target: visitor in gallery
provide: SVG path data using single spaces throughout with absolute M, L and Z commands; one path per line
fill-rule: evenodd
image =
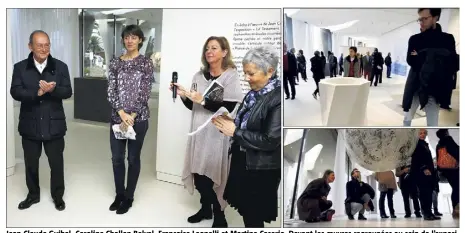
M 325 55 L 324 56 L 324 51 L 321 51 L 321 52 L 320 56 L 322 65 L 323 73 L 323 77 L 326 77 L 326 65 L 327 61 Z
M 369 51 L 368 50 L 365 57 L 364 55 L 362 59 L 363 67 L 363 77 L 366 79 L 370 79 L 370 75 L 372 71 L 372 56 L 371 56 Z
M 449 106 L 451 100 L 450 93 L 453 86 L 453 76 L 458 70 L 458 66 L 455 40 L 453 35 L 443 32 L 438 22 L 441 15 L 441 8 L 420 8 L 418 11 L 420 27 L 421 32 L 410 37 L 408 44 L 407 61 L 411 68 L 409 72 L 404 90 L 402 105 L 405 114 L 403 124 L 405 126 L 410 126 L 413 118 L 418 108 L 423 109 L 426 113 L 427 126 L 438 126 L 439 114 L 440 106 Z
M 306 82 L 307 82 L 306 65 L 306 59 L 303 53 L 303 50 L 299 50 L 298 56 L 297 57 L 298 67 L 298 71 L 301 75 L 303 80 Z M 298 80 L 298 75 L 297 78 Z
M 394 192 L 398 191 L 397 190 L 397 185 L 395 176 L 393 172 L 391 171 L 386 171 L 384 172 L 376 172 L 375 175 L 375 180 L 378 181 L 378 188 L 380 192 L 379 202 L 379 206 L 380 214 L 381 218 L 396 218 L 395 213 L 393 199 Z M 387 216 L 385 210 L 385 201 L 387 195 L 388 209 L 389 207 L 390 216 Z
M 139 53 L 145 39 L 144 34 L 138 25 L 127 25 L 121 34 L 122 41 L 127 52 L 119 57 L 111 59 L 109 67 L 108 88 L 108 100 L 112 107 L 110 135 L 110 144 L 112 156 L 113 171 L 116 194 L 115 200 L 109 207 L 110 211 L 116 211 L 116 214 L 124 214 L 131 208 L 134 200 L 134 196 L 141 168 L 141 162 L 140 158 L 145 136 L 149 127 L 148 119 L 150 118 L 150 111 L 148 105 L 154 78 L 154 68 L 151 59 Z M 136 134 L 135 140 L 117 138 L 114 131 L 113 125 L 118 125 L 122 131 L 126 131 L 131 126 Z M 127 181 L 125 181 L 126 174 L 125 161 L 126 147 L 128 155 L 128 162 Z
M 343 67 L 344 71 L 344 77 L 349 77 L 360 78 L 360 70 L 361 66 L 360 65 L 360 61 L 357 57 L 356 55 L 357 53 L 357 48 L 353 46 L 349 48 L 349 55 L 344 59 L 344 63 Z
M 380 85 L 382 82 L 382 70 L 384 63 L 383 58 L 381 54 L 376 47 L 372 55 L 373 56 L 372 63 L 372 69 L 370 81 L 370 86 L 372 86 L 374 80 L 374 86 L 377 86 L 379 81 Z
M 311 70 L 313 74 L 312 76 L 316 84 L 316 88 L 312 95 L 313 95 L 314 98 L 317 99 L 317 93 L 319 96 L 319 82 L 323 79 L 325 78 L 324 73 L 323 66 L 321 65 L 322 63 L 322 59 L 324 59 L 320 57 L 320 52 L 315 50 L 314 55 L 310 60 L 311 66 Z
M 331 170 L 325 170 L 323 177 L 314 180 L 310 182 L 304 191 L 300 196 L 297 202 L 297 208 L 299 219 L 310 223 L 313 222 L 327 221 L 331 221 L 334 214 L 335 210 L 331 209 L 333 202 L 327 199 L 331 188 L 329 184 L 335 181 L 335 173 Z
M 359 61 L 360 67 L 360 77 L 364 76 L 363 75 L 363 68 L 362 55 L 359 53 L 357 53 L 357 57 L 360 62 Z
M 365 210 L 374 210 L 372 199 L 374 196 L 374 190 L 367 184 L 361 180 L 360 170 L 354 168 L 351 173 L 351 180 L 346 183 L 346 190 L 345 209 L 348 216 L 349 220 L 354 220 L 354 215 L 358 213 L 358 220 L 368 220 L 364 216 Z
M 433 189 L 432 203 L 433 209 L 433 214 L 436 216 L 443 216 L 443 214 L 439 212 L 438 205 L 438 197 L 440 190 L 439 183 L 440 179 L 439 172 L 437 169 L 437 165 L 436 160 L 435 158 L 433 161 L 434 162 L 435 170 L 435 181 Z
M 197 223 L 207 219 L 214 219 L 212 227 L 228 227 L 224 212 L 227 204 L 223 197 L 228 175 L 229 161 L 228 157 L 229 137 L 222 134 L 213 125 L 209 125 L 198 133 L 188 138 L 182 176 L 182 181 L 190 194 L 194 194 L 194 187 L 199 192 L 201 209 L 186 220 L 190 223 Z M 241 102 L 243 96 L 240 81 L 240 77 L 233 62 L 230 45 L 226 38 L 211 36 L 203 44 L 201 60 L 202 66 L 201 70 L 194 74 L 190 91 L 176 82 L 177 92 L 186 108 L 191 109 L 191 116 L 190 131 L 195 130 L 211 117 L 219 108 L 224 107 L 233 114 L 236 105 Z M 224 89 L 222 98 L 214 99 L 204 98 L 203 94 L 213 81 L 220 83 Z
M 296 76 L 298 76 L 297 63 L 296 56 L 292 53 L 287 51 L 287 46 L 285 42 L 283 45 L 283 63 L 284 87 L 285 95 L 286 95 L 285 99 L 289 99 L 291 97 L 292 100 L 295 99 L 296 92 L 295 87 Z M 289 87 L 290 85 L 291 92 L 289 92 Z
M 420 206 L 418 198 L 418 189 L 415 181 L 410 173 L 410 164 L 405 166 L 401 166 L 396 169 L 396 176 L 399 177 L 398 184 L 401 191 L 402 196 L 404 205 L 405 214 L 404 218 L 410 218 L 412 214 L 410 204 L 410 199 L 412 200 L 414 209 L 414 213 L 417 218 L 422 218 Z
M 337 77 L 337 67 L 338 63 L 337 59 L 332 52 L 329 52 L 329 56 L 328 58 L 330 69 L 330 77 Z
M 298 61 L 297 59 L 296 52 L 295 48 L 291 48 L 289 52 L 294 56 L 296 62 L 296 66 L 297 72 L 295 78 L 295 85 L 300 85 L 298 84 L 299 82 L 299 74 L 298 76 L 299 72 Z
M 72 97 L 72 90 L 69 71 L 66 64 L 50 55 L 50 39 L 47 33 L 41 30 L 37 30 L 30 33 L 28 46 L 30 51 L 28 58 L 19 62 L 14 65 L 10 91 L 12 98 L 21 103 L 18 128 L 19 133 L 22 138 L 22 146 L 24 154 L 25 175 L 28 192 L 26 199 L 20 202 L 18 208 L 22 210 L 30 207 L 40 201 L 39 170 L 39 159 L 42 153 L 42 146 L 47 156 L 50 168 L 50 193 L 56 209 L 60 211 L 65 210 L 65 204 L 63 197 L 65 191 L 63 154 L 65 146 L 64 136 L 67 130 L 63 100 Z
M 281 178 L 281 84 L 277 71 L 280 56 L 273 47 L 257 47 L 248 51 L 242 61 L 246 81 L 250 84 L 251 91 L 245 96 L 234 120 L 225 116 L 216 117 L 212 121 L 219 131 L 231 138 L 230 156 L 231 160 L 230 171 L 224 196 L 225 200 L 243 217 L 245 227 L 252 228 L 263 228 L 265 222 L 269 223 L 276 220 L 278 216 L 278 189 Z
M 392 61 L 391 54 L 390 51 L 384 60 L 385 66 L 386 64 L 387 72 L 387 78 L 391 78 L 391 69 Z
M 339 63 L 338 61 L 339 67 L 339 75 L 340 75 L 342 76 L 344 69 L 343 67 L 344 63 L 343 53 L 341 53 L 341 56 L 339 58 Z
M 460 152 L 459 147 L 452 137 L 449 134 L 448 129 L 439 129 L 436 134 L 439 139 L 436 149 L 437 157 L 437 168 L 446 179 L 451 186 L 452 190 L 451 198 L 454 211 L 453 212 L 453 217 L 458 219 L 459 215 L 459 196 L 460 198 L 459 189 L 460 183 L 459 179 L 460 175 L 459 158 L 459 154 Z
M 411 164 L 411 169 L 410 174 L 417 185 L 419 190 L 419 196 L 424 220 L 438 220 L 442 218 L 434 215 L 432 211 L 432 199 L 434 184 L 436 181 L 436 177 L 432 155 L 430 150 L 429 145 L 425 140 L 427 136 L 427 129 L 419 129 L 419 139 L 415 150 L 412 155 Z

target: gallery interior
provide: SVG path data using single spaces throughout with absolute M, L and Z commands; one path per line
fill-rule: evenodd
M 384 9 L 284 9 L 284 40 L 289 50 L 294 48 L 297 54 L 299 50 L 302 50 L 307 62 L 306 73 L 309 81 L 305 83 L 299 73 L 300 80 L 296 86 L 296 100 L 285 100 L 284 126 L 292 127 L 333 126 L 402 126 L 404 114 L 401 104 L 406 80 L 410 67 L 406 61 L 408 41 L 411 36 L 420 32 L 417 9 L 401 9 L 388 8 Z M 356 100 L 352 97 L 354 105 L 347 106 L 348 97 L 354 95 L 344 94 L 338 95 L 345 101 L 345 105 L 336 107 L 345 111 L 363 112 L 364 109 L 366 113 L 357 118 L 367 118 L 362 120 L 361 124 L 339 123 L 332 124 L 327 112 L 332 111 L 324 99 L 337 98 L 333 97 L 325 97 L 322 93 L 317 101 L 311 94 L 316 88 L 310 69 L 310 60 L 314 55 L 314 51 L 322 51 L 326 56 L 327 64 L 324 82 L 340 82 L 336 79 L 330 79 L 328 56 L 328 51 L 332 52 L 339 62 L 340 55 L 347 57 L 351 46 L 357 46 L 357 52 L 364 56 L 368 51 L 372 54 L 375 48 L 382 53 L 383 59 L 390 52 L 392 61 L 391 70 L 391 78 L 387 78 L 387 67 L 383 65 L 382 83 L 377 86 L 363 86 L 363 91 L 367 90 L 367 97 Z M 438 127 L 455 127 L 459 120 L 459 74 L 457 74 L 456 86 L 451 99 L 450 111 L 445 109 L 440 110 Z M 453 35 L 456 43 L 456 51 L 460 54 L 459 43 L 460 39 L 459 28 L 459 9 L 443 9 L 439 22 L 443 31 Z M 412 120 L 412 126 L 426 126 L 426 115 L 424 111 L 418 110 Z M 341 77 L 337 66 L 337 78 Z M 342 82 L 339 86 L 345 86 Z M 363 84 L 352 84 L 361 86 Z
M 283 151 L 284 159 L 284 227 L 367 227 L 371 228 L 382 227 L 433 227 L 437 228 L 444 227 L 459 227 L 459 221 L 451 216 L 452 210 L 451 197 L 452 187 L 445 181 L 439 181 L 439 192 L 437 197 L 438 209 L 443 215 L 442 219 L 437 221 L 426 221 L 421 218 L 404 218 L 405 213 L 403 199 L 400 189 L 394 192 L 393 199 L 396 218 L 381 218 L 378 201 L 380 196 L 379 185 L 374 176 L 374 172 L 391 171 L 395 172 L 396 167 L 403 161 L 407 163 L 416 147 L 418 140 L 419 129 L 390 129 L 386 128 L 378 129 L 318 129 L 284 129 L 284 147 Z M 326 169 L 334 171 L 335 178 L 334 182 L 329 184 L 331 189 L 327 197 L 333 204 L 331 208 L 335 210 L 332 221 L 325 221 L 310 223 L 300 220 L 297 210 L 297 200 L 312 180 L 322 177 Z M 351 172 L 356 167 L 360 172 L 361 181 L 370 185 L 375 191 L 373 200 L 374 210 L 364 214 L 368 221 L 349 220 L 345 212 L 344 201 L 346 197 L 346 183 L 350 180 Z M 426 141 L 434 159 L 436 162 L 436 147 L 439 141 L 436 135 L 437 129 L 427 129 Z M 459 146 L 459 129 L 449 129 L 449 134 Z M 409 205 L 413 206 L 411 198 Z M 386 211 L 389 215 L 386 204 Z
M 181 177 L 189 129 L 190 113 L 180 101 L 173 102 L 169 85 L 172 73 L 176 71 L 179 75 L 178 83 L 189 86 L 193 76 L 201 67 L 202 46 L 209 36 L 225 36 L 232 44 L 236 23 L 255 23 L 272 22 L 280 25 L 282 14 L 280 9 L 73 9 L 7 9 L 7 45 L 8 89 L 11 82 L 13 64 L 27 58 L 29 53 L 28 42 L 30 33 L 39 29 L 49 33 L 51 44 L 51 55 L 65 62 L 69 68 L 74 97 L 63 102 L 68 126 L 64 156 L 66 192 L 64 198 L 67 206 L 64 212 L 55 211 L 50 194 L 50 171 L 46 156 L 43 151 L 40 161 L 41 202 L 26 210 L 18 210 L 18 203 L 26 197 L 25 171 L 21 138 L 17 131 L 20 103 L 14 101 L 8 94 L 7 161 L 7 227 L 179 227 L 211 227 L 213 219 L 196 224 L 187 223 L 187 218 L 198 211 L 200 207 L 198 192 L 191 196 L 182 184 Z M 147 38 L 139 52 L 152 59 L 155 69 L 155 81 L 149 103 L 151 114 L 148 131 L 142 151 L 142 167 L 132 209 L 121 217 L 107 210 L 114 198 L 114 188 L 110 144 L 109 105 L 107 101 L 107 72 L 110 59 L 125 52 L 120 39 L 122 29 L 129 24 L 139 24 Z M 243 218 L 232 208 L 226 208 L 225 214 L 230 227 L 243 227 Z M 239 45 L 231 49 L 238 64 L 247 50 Z M 280 215 L 277 222 L 273 222 L 265 227 L 280 227 Z M 280 48 L 281 34 L 275 42 L 276 50 Z M 237 21 L 237 15 L 241 15 L 241 19 Z

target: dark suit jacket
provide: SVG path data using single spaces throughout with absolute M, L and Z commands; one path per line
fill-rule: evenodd
M 47 60 L 47 64 L 41 75 L 36 67 L 34 61 L 32 53 L 27 57 L 29 58 L 14 64 L 13 74 L 10 91 L 11 96 L 16 100 L 21 102 L 18 130 L 21 136 L 33 140 L 48 140 L 60 138 L 65 136 L 67 129 L 66 120 L 62 100 L 72 97 L 72 91 L 69 72 L 66 64 L 50 55 Z M 39 96 L 38 95 L 40 79 L 49 82 L 56 82 L 56 86 L 52 92 Z

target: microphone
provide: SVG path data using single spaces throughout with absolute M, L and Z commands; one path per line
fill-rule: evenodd
M 174 85 L 173 85 L 172 90 L 172 94 L 173 102 L 175 102 L 177 95 L 177 87 Z M 175 70 L 172 74 L 172 83 L 174 84 L 177 83 L 178 78 L 178 74 Z

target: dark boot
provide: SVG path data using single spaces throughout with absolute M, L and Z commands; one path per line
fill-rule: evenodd
M 40 198 L 38 197 L 36 198 L 28 196 L 25 200 L 19 203 L 18 208 L 18 209 L 22 210 L 27 209 L 32 206 L 32 205 L 40 202 Z
M 212 223 L 212 228 L 227 228 L 228 226 L 225 216 L 223 211 L 215 211 L 214 216 L 213 225 Z
M 198 223 L 202 221 L 203 220 L 207 220 L 212 219 L 213 216 L 212 211 L 211 205 L 202 205 L 201 209 L 195 214 L 189 217 L 187 220 L 190 223 Z
M 134 199 L 125 198 L 121 203 L 118 209 L 117 208 L 116 214 L 124 214 L 128 212 L 128 211 L 132 206 Z
M 115 198 L 114 202 L 110 205 L 109 210 L 111 211 L 115 211 L 120 208 L 121 203 L 124 199 L 124 196 L 120 195 L 117 195 Z
M 358 216 L 358 220 L 367 220 L 367 219 L 366 216 L 365 218 L 363 214 L 359 214 Z
M 444 215 L 437 210 L 439 209 L 434 209 L 434 215 L 437 216 L 442 216 Z

